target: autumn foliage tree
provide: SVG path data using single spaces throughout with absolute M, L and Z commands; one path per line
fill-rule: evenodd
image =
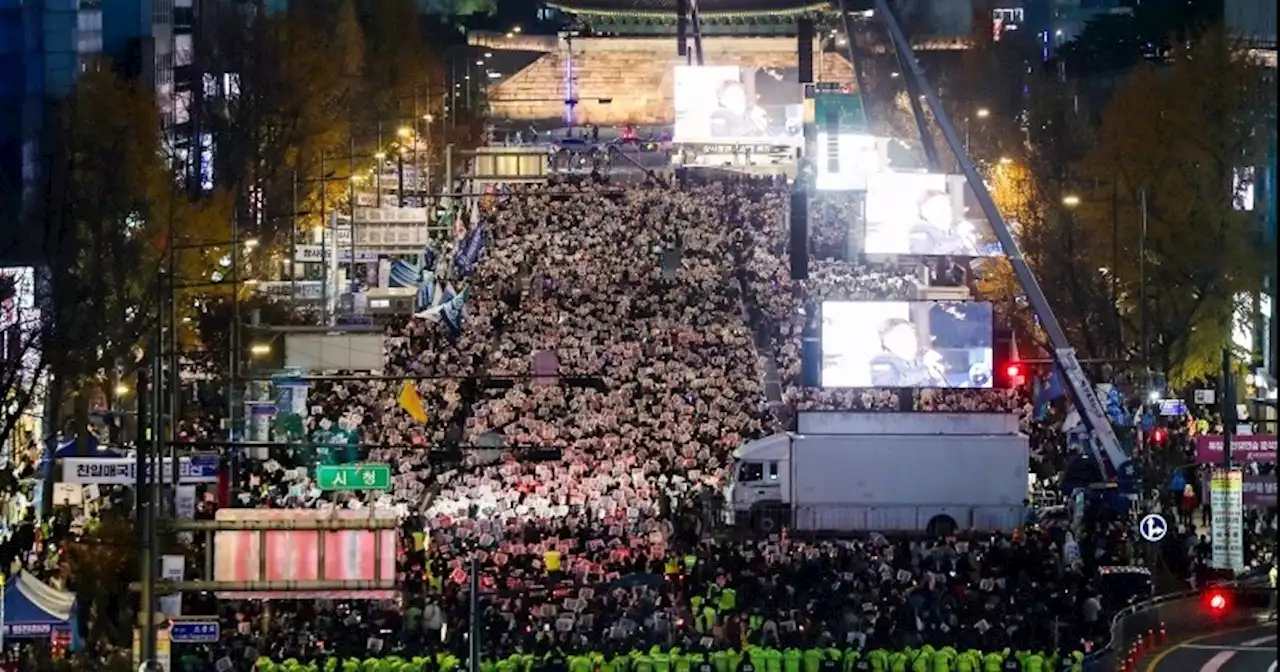
M 1076 217 L 1095 268 L 1106 268 L 1117 293 L 1114 312 L 1131 355 L 1149 354 L 1149 364 L 1177 382 L 1194 380 L 1218 370 L 1221 350 L 1230 343 L 1233 320 L 1246 316 L 1236 300 L 1262 288 L 1264 267 L 1275 260 L 1275 249 L 1266 249 L 1258 216 L 1242 207 L 1251 167 L 1265 165 L 1276 104 L 1275 89 L 1262 68 L 1220 30 L 1212 30 L 1194 42 L 1174 48 L 1168 66 L 1140 65 L 1116 94 L 1103 114 L 1097 142 L 1075 167 L 1084 188 Z
M 155 323 L 156 306 L 160 297 L 157 278 L 170 238 L 198 240 L 221 237 L 227 214 L 217 197 L 193 203 L 176 191 L 175 173 L 166 162 L 160 122 L 154 97 L 138 83 L 121 77 L 103 60 L 86 71 L 74 92 L 56 105 L 47 161 L 48 175 L 43 224 L 49 233 L 47 254 L 53 273 L 49 287 L 52 313 L 44 342 L 53 377 L 54 398 L 76 397 L 78 416 L 86 413 L 84 385 L 136 360 L 137 350 Z M 203 274 L 199 266 L 207 261 L 199 255 L 184 255 L 178 275 Z
M 1069 81 L 1046 81 L 1033 88 L 1031 118 L 1032 152 L 1012 165 L 992 165 L 988 177 L 995 201 L 1018 234 L 1024 252 L 1067 335 L 1083 356 L 1143 362 L 1176 385 L 1216 372 L 1222 349 L 1230 344 L 1233 320 L 1243 317 L 1238 299 L 1262 288 L 1263 269 L 1276 257 L 1264 244 L 1256 214 L 1238 207 L 1248 185 L 1249 166 L 1263 166 L 1274 121 L 1275 92 L 1261 69 L 1219 31 L 1212 31 L 1174 50 L 1167 65 L 1141 64 L 1133 70 L 1106 106 L 1096 127 L 1075 110 L 1076 91 Z M 1020 291 L 1007 265 L 997 260 L 986 265 L 982 287 L 990 300 L 1013 302 Z

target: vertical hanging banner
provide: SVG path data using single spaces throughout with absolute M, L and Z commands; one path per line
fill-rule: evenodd
M 1243 539 L 1243 472 L 1239 469 L 1215 469 L 1210 478 L 1210 486 L 1212 567 L 1240 572 L 1244 570 Z

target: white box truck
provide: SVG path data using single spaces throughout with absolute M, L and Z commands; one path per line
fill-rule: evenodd
M 968 530 L 1009 531 L 1021 524 L 1028 490 L 1029 442 L 1022 434 L 844 434 L 806 435 L 786 433 L 744 444 L 734 452 L 730 482 L 725 489 L 727 523 L 767 534 L 777 532 L 784 526 L 799 532 L 904 531 L 939 535 Z

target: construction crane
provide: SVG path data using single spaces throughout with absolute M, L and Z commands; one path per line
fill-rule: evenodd
M 1128 452 L 1122 447 L 1103 405 L 1085 373 L 1077 356 L 1031 270 L 1017 242 L 994 202 L 980 174 L 968 154 L 955 126 L 942 106 L 935 88 L 930 85 L 901 26 L 887 0 L 874 0 L 874 18 L 879 18 L 886 29 L 896 57 L 903 69 L 917 125 L 924 129 L 927 122 L 918 103 L 923 99 L 957 160 L 961 170 L 1001 245 L 1033 310 L 1050 341 L 1054 361 L 1062 372 L 1070 397 L 1078 410 L 1089 436 L 1088 447 L 1104 478 L 1114 477 L 1132 482 L 1135 473 Z M 841 1 L 842 20 L 849 26 L 848 7 Z M 922 130 L 926 148 L 932 148 L 931 136 Z M 932 150 L 929 158 L 932 165 L 937 150 Z

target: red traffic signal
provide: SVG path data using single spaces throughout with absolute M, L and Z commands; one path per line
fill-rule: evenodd
M 1230 605 L 1229 597 L 1225 592 L 1218 590 L 1211 590 L 1205 594 L 1205 603 L 1209 610 L 1215 615 L 1219 615 L 1226 611 Z
M 1163 444 L 1167 437 L 1167 430 L 1161 426 L 1154 429 L 1152 436 L 1152 441 L 1156 444 Z
M 1008 380 L 1015 381 L 1021 376 L 1021 368 L 1019 364 L 1011 363 L 1006 368 L 1005 373 Z

